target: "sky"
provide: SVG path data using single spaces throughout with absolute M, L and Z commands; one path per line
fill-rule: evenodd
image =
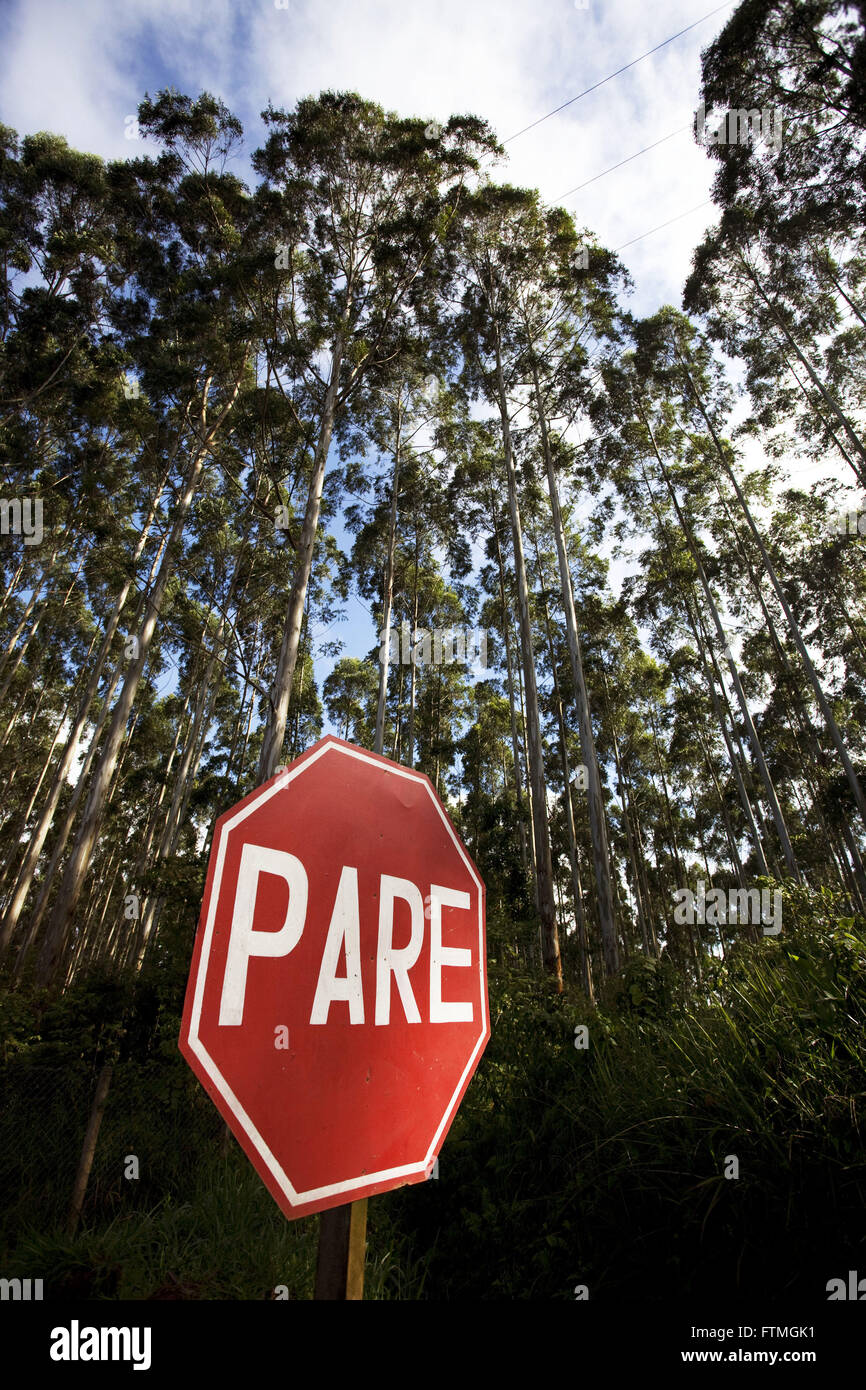
M 539 189 L 544 202 L 565 207 L 604 244 L 619 253 L 636 286 L 628 307 L 644 316 L 667 302 L 679 306 L 693 250 L 717 216 L 709 200 L 715 162 L 695 142 L 690 128 L 699 95 L 700 57 L 735 7 L 704 0 L 435 0 L 113 0 L 6 0 L 0 11 L 0 119 L 22 134 L 45 130 L 62 134 L 73 147 L 118 159 L 148 148 L 127 138 L 142 95 L 171 87 L 193 96 L 204 89 L 221 98 L 245 125 L 247 154 L 263 140 L 260 112 L 269 104 L 290 109 L 299 98 L 326 90 L 353 90 L 395 112 L 445 122 L 452 113 L 472 113 L 489 121 L 509 155 L 494 177 Z M 344 639 L 346 654 L 363 655 L 373 641 L 372 627 L 353 598 L 347 622 L 327 635 Z M 690 25 L 695 26 L 609 80 L 604 80 Z M 598 179 L 600 173 L 657 141 L 656 147 Z M 316 672 L 319 681 L 334 662 L 323 658 Z
M 699 210 L 624 249 L 622 256 L 638 287 L 632 304 L 639 313 L 678 299 L 693 249 L 714 217 L 708 201 L 713 164 L 688 131 L 697 104 L 701 49 L 713 39 L 734 7 L 733 3 L 580 100 L 571 99 L 717 7 L 709 0 L 435 0 L 194 0 L 8 0 L 0 9 L 0 116 L 21 134 L 47 129 L 64 135 L 73 146 L 117 159 L 131 153 L 126 133 L 142 95 L 170 86 L 189 94 L 208 89 L 240 116 L 253 149 L 263 132 L 259 114 L 268 103 L 289 108 L 301 97 L 326 89 L 353 90 L 399 113 L 444 120 L 457 111 L 487 118 L 510 155 L 501 177 L 538 188 L 546 202 L 563 205 L 613 250 L 696 206 Z M 566 199 L 562 195 L 631 154 L 680 129 L 680 134 Z M 573 104 L 522 134 L 516 133 L 567 101 Z

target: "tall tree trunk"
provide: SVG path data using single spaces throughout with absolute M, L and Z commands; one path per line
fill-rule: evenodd
M 594 872 L 598 897 L 597 906 L 605 968 L 608 975 L 613 975 L 618 968 L 617 927 L 613 896 L 605 813 L 581 649 L 577 628 L 571 573 L 569 565 L 557 483 L 549 441 L 546 417 L 541 396 L 536 365 L 533 360 L 532 370 L 536 407 L 539 420 L 560 576 L 561 591 L 575 694 L 582 761 L 587 770 L 587 799 Z
M 507 668 L 507 692 L 509 705 L 514 781 L 517 810 L 521 863 L 525 875 L 534 874 L 534 860 L 530 863 L 528 855 L 526 829 L 522 790 L 522 776 L 520 756 L 510 631 L 510 623 L 505 594 L 503 558 L 499 535 L 497 514 L 494 500 L 491 494 L 491 513 L 497 560 L 500 604 Z
M 866 827 L 866 798 L 837 723 L 824 693 L 822 684 L 803 640 L 798 623 L 790 607 L 736 475 L 724 450 L 686 363 L 677 349 L 677 355 L 713 441 L 717 455 L 732 485 L 752 536 L 759 550 L 765 570 L 788 623 L 792 638 L 802 661 L 841 762 L 850 788 L 859 812 Z M 866 452 L 861 451 L 866 461 Z
M 577 840 L 573 805 L 571 797 L 571 774 L 568 756 L 562 703 L 548 602 L 546 598 L 543 605 L 550 666 L 553 682 L 555 711 L 557 722 L 563 780 L 563 802 L 566 819 L 573 900 L 578 939 L 581 984 L 590 1001 L 594 998 L 593 986 L 577 857 Z M 543 588 L 545 584 L 536 543 L 536 560 Z
M 806 779 L 813 805 L 813 811 L 829 840 L 830 831 L 822 812 L 817 790 L 809 781 L 808 770 L 809 762 L 819 772 L 823 765 L 823 755 L 817 740 L 808 710 L 804 710 L 804 705 L 792 664 L 779 636 L 774 618 L 765 600 L 759 576 L 755 572 L 725 498 L 719 493 L 741 556 L 760 606 L 763 617 L 783 673 L 787 680 L 789 693 L 786 698 L 790 727 L 803 758 Z M 857 883 L 857 896 L 866 897 L 866 872 L 860 852 L 854 843 L 854 867 Z
M 6 610 L 7 605 L 12 595 L 16 590 L 20 579 L 25 569 L 26 553 L 25 547 L 17 567 L 12 576 L 0 602 L 0 618 L 1 620 Z
M 711 699 L 717 724 L 722 733 L 746 821 L 749 828 L 760 873 L 769 878 L 770 870 L 766 859 L 761 835 L 741 770 L 741 764 L 736 755 L 717 693 L 716 680 L 724 696 L 724 686 L 711 644 L 708 639 L 699 607 L 696 602 L 694 616 L 689 598 L 685 595 L 683 601 L 688 624 L 693 636 L 701 664 L 705 687 Z M 674 554 L 661 513 L 643 468 L 642 475 L 650 503 L 657 520 L 665 547 L 674 568 Z M 731 720 L 732 734 L 738 745 L 743 768 L 748 768 L 735 725 Z
M 739 259 L 759 296 L 767 307 L 788 343 L 803 366 L 825 403 L 834 415 L 843 429 L 858 457 L 860 482 L 866 487 L 866 450 L 847 416 L 827 390 L 813 366 L 792 335 L 783 317 L 765 291 L 756 274 L 737 248 L 735 248 Z
M 689 524 L 680 506 L 675 489 L 659 452 L 652 429 L 642 407 L 640 407 L 660 470 L 700 580 L 719 643 L 725 654 L 728 667 L 737 696 L 750 744 L 756 760 L 768 800 L 788 872 L 798 881 L 800 876 L 798 867 L 774 784 L 765 760 L 762 747 L 756 731 L 735 660 L 729 649 L 727 636 Z
M 313 471 L 307 499 L 303 526 L 298 544 L 296 573 L 290 593 L 276 675 L 271 695 L 259 763 L 258 781 L 263 784 L 274 775 L 280 763 L 292 685 L 299 647 L 301 628 L 315 545 L 327 460 L 333 429 L 344 348 L 343 328 L 337 334 L 332 355 L 330 374 L 313 462 Z
M 544 769 L 528 588 L 523 549 L 521 524 L 508 409 L 497 328 L 496 333 L 496 366 L 498 397 L 501 420 L 512 532 L 512 546 L 517 577 L 518 605 L 526 698 L 528 756 L 532 783 L 532 809 L 534 821 L 536 857 L 536 876 L 544 969 L 552 978 L 558 991 L 562 991 L 562 973 L 556 911 L 553 890 L 552 860 L 547 813 L 546 781 Z
M 182 824 L 184 809 L 188 801 L 203 749 L 203 740 L 210 722 L 210 714 L 216 693 L 213 677 L 226 620 L 225 613 L 229 610 L 240 569 L 241 553 L 238 554 L 225 605 L 225 611 L 221 616 L 213 637 L 211 651 L 207 666 L 197 686 L 197 695 L 176 777 L 171 801 L 155 856 L 156 864 L 164 860 L 174 853 Z M 164 903 L 164 895 L 151 893 L 141 917 L 135 950 L 134 968 L 140 972 L 148 942 L 154 930 Z M 210 617 L 210 613 L 202 633 L 201 646 L 203 651 Z
M 639 925 L 646 954 L 658 954 L 651 949 L 649 935 L 652 929 L 644 903 L 637 861 L 636 845 L 632 829 L 628 794 L 626 790 L 623 765 L 611 702 L 609 686 L 606 672 L 602 669 L 602 675 L 605 691 L 605 700 L 612 741 L 617 778 L 618 792 L 622 808 L 623 822 L 626 832 L 626 841 Z
M 14 660 L 0 689 L 0 706 L 3 703 L 13 680 L 21 664 L 37 634 L 50 607 L 51 602 L 50 595 L 41 606 L 34 620 L 26 637 L 17 649 Z M 76 586 L 76 582 L 84 566 L 86 556 L 83 556 L 69 586 L 66 591 L 60 605 L 60 613 L 64 610 Z
M 110 785 L 134 700 L 149 653 L 167 584 L 175 563 L 175 553 L 181 544 L 188 513 L 202 473 L 210 439 L 198 447 L 190 459 L 181 495 L 176 506 L 170 537 L 148 605 L 148 611 L 138 637 L 138 654 L 131 664 L 114 711 L 105 743 L 96 768 L 74 846 L 47 927 L 37 971 L 38 983 L 46 986 L 52 981 L 63 946 L 84 885 L 106 804 Z
M 134 568 L 143 553 L 167 478 L 166 473 L 154 497 L 131 560 L 129 577 L 118 592 L 104 632 L 103 639 L 66 742 L 63 753 L 54 773 L 52 784 L 31 837 L 15 883 L 11 900 L 5 911 L 0 929 L 0 958 L 5 953 L 29 891 L 43 846 L 52 824 L 61 792 L 75 757 L 102 675 L 133 581 Z
M 380 649 L 380 664 L 375 739 L 375 752 L 382 753 L 384 749 L 384 740 L 390 649 L 390 638 L 393 595 L 394 567 L 401 455 L 401 432 L 402 410 L 400 398 L 401 386 L 398 391 L 397 422 L 392 477 L 392 494 L 389 515 L 389 526 L 386 565 L 383 580 L 383 618 L 382 641 Z

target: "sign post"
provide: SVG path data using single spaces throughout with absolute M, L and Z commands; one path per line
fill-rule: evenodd
M 424 775 L 329 735 L 219 818 L 216 824 L 184 1007 L 180 1049 L 287 1218 L 322 1213 L 315 1291 L 319 1299 L 362 1298 L 367 1197 L 427 1179 L 490 1034 L 487 997 L 484 886 L 431 783 Z
M 319 1221 L 319 1242 L 314 1296 L 316 1300 L 359 1300 L 363 1299 L 367 1210 L 367 1198 L 322 1212 Z

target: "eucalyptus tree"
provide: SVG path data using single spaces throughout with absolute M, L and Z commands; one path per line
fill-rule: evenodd
M 859 514 L 841 506 L 837 487 L 816 482 L 807 494 L 792 485 L 780 492 L 769 528 L 769 538 L 775 551 L 784 553 L 790 580 L 791 599 L 804 631 L 819 631 L 825 657 L 844 661 L 849 681 L 862 681 L 866 667 L 866 648 L 863 613 L 866 581 L 866 543 L 858 526 Z
M 483 828 L 491 828 L 504 812 L 509 780 L 508 766 L 509 722 L 508 701 L 496 692 L 494 683 L 488 680 L 480 680 L 475 683 L 472 694 L 472 717 L 460 741 L 460 757 L 465 797 L 460 806 L 460 814 L 473 858 L 479 862 Z
M 866 129 L 866 99 L 864 95 L 864 63 L 866 59 L 866 30 L 862 7 L 839 0 L 778 0 L 771 6 L 756 0 L 743 0 L 702 56 L 701 97 L 710 112 L 743 107 L 777 112 L 786 121 L 781 141 L 773 140 L 774 194 L 786 219 L 797 215 L 803 228 L 808 230 L 808 212 L 814 208 L 825 225 L 846 228 L 863 222 L 861 165 Z M 710 143 L 710 148 L 721 166 L 714 191 L 715 200 L 725 207 L 738 199 L 755 204 L 754 179 L 759 160 L 769 160 L 768 151 L 752 142 Z
M 636 620 L 648 631 L 653 649 L 663 658 L 682 708 L 690 708 L 698 728 L 705 767 L 715 788 L 720 814 L 730 828 L 728 838 L 734 867 L 745 865 L 746 859 L 740 848 L 743 834 L 751 841 L 755 870 L 766 876 L 770 871 L 765 853 L 766 833 L 748 755 L 725 688 L 721 667 L 713 651 L 695 591 L 695 569 L 689 549 L 677 530 L 670 512 L 654 500 L 651 508 L 656 523 L 650 534 L 651 549 L 643 555 L 641 573 L 627 579 L 623 591 Z M 725 772 L 723 751 L 729 765 Z
M 459 519 L 463 537 L 478 544 L 488 564 L 482 564 L 477 576 L 481 594 L 489 596 L 481 603 L 480 622 L 489 639 L 490 664 L 499 674 L 508 706 L 511 740 L 510 777 L 516 812 L 516 830 L 523 881 L 535 883 L 535 853 L 531 809 L 532 795 L 527 763 L 526 729 L 519 673 L 520 635 L 515 633 L 514 614 L 518 607 L 516 573 L 509 546 L 510 528 L 502 498 L 499 477 L 500 461 L 495 424 L 471 418 L 471 392 L 464 386 L 460 407 L 438 436 L 454 466 L 448 484 L 448 508 Z
M 375 664 L 370 660 L 353 657 L 341 657 L 323 682 L 322 691 L 325 707 L 330 717 L 340 728 L 342 738 L 367 747 L 371 746 L 376 727 L 376 697 L 378 686 Z
M 108 270 L 115 257 L 115 227 L 110 213 L 106 167 L 99 157 L 72 150 L 61 136 L 44 133 L 19 139 L 8 127 L 0 126 L 0 219 L 4 252 L 0 266 L 0 442 L 7 468 L 32 470 L 49 461 L 55 448 L 70 437 L 94 407 L 93 396 L 104 398 L 119 361 L 116 347 L 104 326 L 113 291 Z
M 126 671 L 92 775 L 78 830 L 48 922 L 39 961 L 38 977 L 44 984 L 52 980 L 88 872 L 129 719 L 148 658 L 166 590 L 183 543 L 187 519 L 208 460 L 250 371 L 249 324 L 245 323 L 235 270 L 226 259 L 227 243 L 238 243 L 251 226 L 249 199 L 240 182 L 223 168 L 241 133 L 237 119 L 207 95 L 196 101 L 165 93 L 154 102 L 144 101 L 138 115 L 144 130 L 163 141 L 165 150 L 158 160 L 142 159 L 114 167 L 111 174 L 117 217 L 121 220 L 118 277 L 126 275 L 126 289 L 136 297 L 118 309 L 118 321 L 125 329 L 128 349 L 136 352 L 144 396 L 162 428 L 163 447 L 180 462 L 176 496 L 166 521 L 167 544 L 149 593 L 141 627 L 134 638 Z
M 476 680 L 471 691 L 471 704 L 466 727 L 459 744 L 462 788 L 462 798 L 451 805 L 450 811 L 483 874 L 487 891 L 488 955 L 491 966 L 499 964 L 533 966 L 537 958 L 537 915 L 533 914 L 528 872 L 515 852 L 518 831 L 511 766 L 511 703 L 500 691 L 501 660 L 494 659 L 484 678 Z
M 782 808 L 745 693 L 741 674 L 725 628 L 722 606 L 707 574 L 704 545 L 698 533 L 702 517 L 690 518 L 689 512 L 706 505 L 706 494 L 693 491 L 681 499 L 676 478 L 690 449 L 689 439 L 663 368 L 665 347 L 659 349 L 655 324 L 649 324 L 644 332 L 638 331 L 639 355 L 605 369 L 607 392 L 595 400 L 594 413 L 600 429 L 599 453 L 613 464 L 612 478 L 633 512 L 649 502 L 650 516 L 659 525 L 662 548 L 677 551 L 676 532 L 685 547 L 696 593 L 681 600 L 696 642 L 701 650 L 710 690 L 726 704 L 727 696 L 718 663 L 724 663 L 733 685 L 742 723 L 789 872 L 796 876 L 798 870 Z M 710 643 L 701 613 L 702 608 L 715 643 Z M 755 826 L 755 848 L 760 858 L 762 851 Z M 748 818 L 752 820 L 747 799 L 743 803 Z M 618 433 L 612 433 L 610 427 L 615 420 Z M 664 515 L 672 508 L 673 514 L 667 522 Z
M 117 306 L 118 223 L 112 205 L 110 176 L 101 159 L 71 151 L 60 137 L 44 135 L 24 139 L 16 161 L 14 140 L 5 144 L 0 181 L 4 244 L 4 318 L 0 356 L 0 447 L 14 447 L 6 481 L 17 491 L 36 494 L 49 544 L 27 546 L 3 598 L 4 621 L 15 622 L 16 590 L 30 594 L 4 654 L 13 658 L 3 689 L 27 655 L 33 636 L 42 628 L 40 650 L 57 643 L 73 657 L 78 644 L 63 616 L 64 630 L 45 631 L 63 588 L 62 552 L 68 542 L 76 553 L 77 593 L 85 598 L 89 651 L 49 753 L 59 747 L 58 757 L 43 766 L 17 830 L 25 846 L 0 933 L 0 947 L 9 944 L 112 650 L 121 615 L 154 524 L 169 470 L 155 461 L 153 433 L 144 414 L 122 388 L 123 351 L 116 338 L 112 316 Z M 103 489 L 111 492 L 113 508 L 104 508 Z M 19 289 L 18 277 L 31 280 Z
M 546 700 L 542 697 L 542 705 L 546 705 L 554 720 L 558 737 L 560 778 L 551 773 L 551 782 L 561 788 L 560 798 L 572 887 L 572 899 L 578 944 L 580 982 L 588 998 L 594 998 L 591 949 L 589 941 L 580 870 L 578 841 L 573 798 L 573 779 L 577 777 L 579 785 L 583 785 L 581 775 L 585 773 L 585 766 L 579 763 L 580 749 L 575 757 L 569 758 L 568 739 L 559 671 L 562 651 L 557 649 L 557 637 L 551 617 L 549 600 L 552 593 L 546 582 L 546 567 L 552 557 L 541 555 L 537 535 L 533 539 L 533 565 L 538 583 L 535 595 L 535 605 L 541 612 L 546 639 L 548 660 L 547 667 L 551 680 L 551 687 Z M 554 846 L 553 861 L 556 867 L 557 854 Z
M 666 373 L 669 384 L 680 391 L 685 416 L 692 430 L 706 431 L 714 455 L 733 491 L 740 512 L 760 557 L 762 568 L 782 612 L 790 634 L 842 766 L 858 811 L 866 828 L 866 799 L 859 776 L 824 688 L 824 679 L 817 669 L 803 637 L 798 621 L 737 474 L 735 456 L 730 444 L 720 438 L 719 409 L 712 403 L 710 378 L 705 366 L 708 355 L 706 347 L 695 341 L 681 319 L 670 326 L 668 344 L 670 373 Z
M 642 470 L 654 515 L 662 525 L 665 501 L 670 504 L 698 577 L 704 604 L 720 650 L 715 654 L 701 629 L 699 607 L 688 602 L 689 622 L 707 674 L 711 698 L 727 703 L 718 665 L 724 659 L 735 687 L 741 716 L 789 872 L 799 872 L 786 820 L 800 819 L 800 839 L 807 843 L 807 822 L 821 826 L 820 785 L 826 778 L 824 755 L 816 742 L 809 696 L 818 707 L 855 804 L 862 812 L 860 778 L 825 687 L 827 676 L 819 671 L 794 610 L 791 586 L 784 581 L 782 553 L 771 554 L 729 445 L 720 436 L 725 404 L 712 380 L 713 371 L 708 348 L 679 317 L 668 312 L 639 327 L 637 337 L 643 381 L 633 398 L 649 444 L 654 468 Z M 728 611 L 737 612 L 739 575 L 757 606 L 779 667 L 770 676 L 770 693 L 757 689 L 755 672 L 735 658 L 712 588 L 714 580 L 729 590 Z M 794 741 L 777 737 L 772 700 L 786 690 L 787 718 Z M 844 837 L 855 877 L 862 882 L 862 861 L 857 834 Z M 745 762 L 730 748 L 732 770 L 740 782 L 745 781 Z M 748 696 L 770 701 L 763 715 L 752 717 Z M 717 547 L 706 550 L 699 531 L 708 525 Z M 779 779 L 787 783 L 788 803 L 784 812 L 776 785 Z M 739 786 L 746 818 L 751 822 L 750 799 L 745 785 Z M 659 404 L 649 407 L 646 383 L 651 377 Z M 664 488 L 653 496 L 651 480 L 654 471 Z M 752 833 L 759 859 L 761 837 L 755 824 Z M 671 546 L 671 525 L 661 539 L 668 550 Z M 809 771 L 804 778 L 800 759 L 805 757 Z M 765 745 L 772 745 L 773 769 Z
M 445 501 L 444 482 L 447 463 L 435 441 L 435 419 L 441 398 L 420 354 L 420 344 L 415 361 L 403 360 L 391 384 L 384 384 L 370 405 L 368 418 L 351 436 L 350 447 L 363 448 L 370 444 L 385 469 L 372 477 L 360 466 L 349 469 L 345 484 L 362 498 L 345 509 L 346 524 L 356 537 L 351 560 L 362 596 L 373 603 L 380 646 L 375 751 L 384 752 L 386 709 L 393 648 L 402 690 L 401 653 L 407 638 L 394 627 L 394 613 L 399 608 L 405 616 L 411 607 L 410 642 L 418 625 L 419 574 L 422 535 L 430 566 L 436 563 L 431 552 L 436 544 L 444 545 L 456 521 Z M 414 664 L 410 685 L 410 724 L 413 720 L 416 695 Z M 408 601 L 408 585 L 412 584 L 412 605 Z M 409 761 L 414 759 L 414 746 L 409 747 Z
M 252 544 L 254 505 L 238 516 L 231 491 L 221 497 L 213 487 L 201 493 L 194 523 L 182 563 L 190 579 L 173 598 L 185 621 L 187 664 L 185 678 L 191 693 L 189 716 L 182 736 L 176 742 L 177 764 L 161 825 L 156 816 L 145 842 L 138 851 L 137 873 L 147 870 L 150 881 L 159 880 L 161 868 L 175 857 L 186 823 L 189 804 L 227 668 L 235 675 L 229 653 L 234 644 L 234 624 L 246 592 L 256 579 L 255 548 Z M 165 903 L 165 894 L 157 891 L 148 893 L 140 919 L 133 956 L 135 967 L 139 969 Z
M 719 166 L 713 192 L 723 218 L 698 250 L 683 302 L 690 311 L 704 313 L 720 341 L 745 357 L 761 423 L 772 426 L 793 416 L 815 452 L 835 446 L 862 483 L 866 480 L 866 454 L 857 416 L 863 405 L 861 384 L 866 322 L 863 310 L 863 159 L 866 148 L 863 93 L 864 24 L 862 11 L 839 0 L 783 0 L 771 6 L 750 0 L 740 4 L 702 58 L 702 96 L 708 130 L 731 110 L 720 139 L 707 140 L 708 153 Z M 761 129 L 732 132 L 730 120 L 745 117 Z
M 622 861 L 644 954 L 658 955 L 658 917 L 648 889 L 643 830 L 645 792 L 652 784 L 655 762 L 651 725 L 665 699 L 665 676 L 656 659 L 644 648 L 635 618 L 622 594 L 616 601 L 610 594 L 606 567 L 597 556 L 592 556 L 586 543 L 574 547 L 579 562 L 577 596 L 582 628 L 587 634 L 585 657 L 588 676 L 596 693 L 597 745 L 600 765 L 606 769 L 619 802 L 619 855 L 614 849 L 613 862 Z M 608 816 L 613 822 L 615 811 L 609 805 Z
M 471 616 L 450 574 L 444 571 L 433 553 L 416 572 L 414 560 L 408 565 L 395 615 L 399 620 L 393 631 L 393 655 L 400 651 L 401 663 L 391 705 L 396 747 L 404 760 L 426 772 L 438 790 L 444 790 L 447 778 L 454 780 L 462 727 L 469 710 L 471 684 L 483 671 L 484 650 L 476 654 L 471 639 L 466 641 Z M 405 710 L 406 683 L 410 685 L 408 714 Z M 401 675 L 407 667 L 411 680 L 404 682 Z M 409 623 L 410 612 L 414 615 L 415 628 Z M 419 520 L 423 534 L 423 516 Z
M 786 488 L 779 496 L 764 535 L 773 557 L 784 557 L 785 593 L 808 650 L 819 653 L 826 693 L 854 763 L 862 768 L 866 750 L 866 735 L 863 685 L 866 660 L 862 623 L 856 615 L 862 607 L 866 567 L 866 543 L 858 531 L 838 528 L 826 486 L 815 484 L 809 497 L 797 488 Z M 865 891 L 862 836 L 858 829 L 857 803 L 843 763 L 838 757 L 828 725 L 813 717 L 809 686 L 793 642 L 783 643 L 775 625 L 765 622 L 776 657 L 778 695 L 793 711 L 797 744 L 803 749 L 802 769 L 824 838 L 832 847 L 837 836 L 845 843 L 835 851 L 847 878 L 847 857 L 856 883 L 855 898 Z
M 471 195 L 461 251 L 465 267 L 463 312 L 458 325 L 465 354 L 464 376 L 498 409 L 511 528 L 511 547 L 516 575 L 522 675 L 526 702 L 527 748 L 530 780 L 536 886 L 544 968 L 561 989 L 562 975 L 547 807 L 547 792 L 528 581 L 522 533 L 520 492 L 514 454 L 509 392 L 519 381 L 519 287 L 536 273 L 530 242 L 538 221 L 538 194 L 487 184 Z
M 857 362 L 866 339 L 853 343 L 836 298 L 827 293 L 814 293 L 783 275 L 750 211 L 736 208 L 724 212 L 717 230 L 710 234 L 696 253 L 694 267 L 683 292 L 686 310 L 704 317 L 709 331 L 730 356 L 743 358 L 747 366 L 746 384 L 756 404 L 756 421 L 766 431 L 793 420 L 813 451 L 819 454 L 832 444 L 860 483 L 866 486 L 866 444 L 859 418 L 864 403 Z
M 615 291 L 627 281 L 614 256 L 593 244 L 591 252 L 586 232 L 580 239 L 569 216 L 558 209 L 539 219 L 525 241 L 534 259 L 534 274 L 524 275 L 517 287 L 519 327 L 518 341 L 524 351 L 523 369 L 529 379 L 529 409 L 537 427 L 542 467 L 547 483 L 580 736 L 582 766 L 586 767 L 586 790 L 600 928 L 607 973 L 614 973 L 618 965 L 617 930 L 604 804 L 574 600 L 573 583 L 564 528 L 558 475 L 568 454 L 562 444 L 580 407 L 581 383 L 593 355 L 616 336 L 618 315 Z
M 106 613 L 99 647 L 85 669 L 86 676 L 76 709 L 68 711 L 68 730 L 59 758 L 53 766 L 46 792 L 41 800 L 38 817 L 30 829 L 27 845 L 21 860 L 11 897 L 5 905 L 0 933 L 0 952 L 8 947 L 28 895 L 46 838 L 52 826 L 63 787 L 76 759 L 87 724 L 91 719 L 95 700 L 113 649 L 118 656 L 116 639 L 125 606 L 132 589 L 137 565 L 145 551 L 156 516 L 162 488 L 160 483 L 158 494 L 153 498 L 138 535 L 130 545 L 131 557 L 128 561 L 117 554 L 119 547 L 115 538 L 99 547 L 100 587 L 113 578 L 117 586 Z M 120 524 L 117 539 L 125 539 Z
M 310 407 L 309 430 L 314 443 L 302 523 L 296 544 L 297 566 L 287 605 L 283 635 L 260 758 L 260 778 L 269 777 L 279 761 L 319 520 L 320 505 L 333 431 L 349 409 L 350 399 L 374 391 L 391 372 L 414 316 L 428 308 L 446 281 L 451 258 L 445 244 L 462 203 L 466 175 L 477 168 L 479 155 L 497 148 L 484 123 L 470 117 L 453 117 L 438 135 L 427 136 L 423 120 L 400 118 L 355 95 L 329 93 L 301 101 L 291 114 L 270 108 L 263 115 L 272 133 L 252 162 L 272 193 L 276 220 L 286 214 L 286 237 L 274 251 L 285 269 L 284 301 L 276 328 L 275 361 L 284 355 L 303 362 Z

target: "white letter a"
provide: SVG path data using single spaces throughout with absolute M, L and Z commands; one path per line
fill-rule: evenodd
M 349 1002 L 349 1020 L 351 1024 L 364 1024 L 364 1011 L 360 953 L 360 927 L 358 869 L 344 865 L 341 876 L 322 959 L 310 1021 L 311 1024 L 327 1024 L 331 1001 L 343 1000 Z M 337 977 L 336 972 L 342 946 L 345 941 L 346 977 Z

